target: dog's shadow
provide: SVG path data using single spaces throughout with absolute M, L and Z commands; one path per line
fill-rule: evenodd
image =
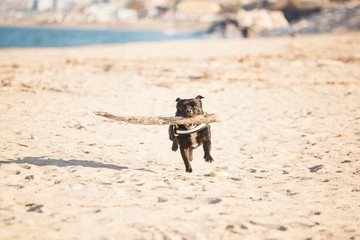
M 94 168 L 101 168 L 106 169 L 119 170 L 128 169 L 128 167 L 121 166 L 110 164 L 106 164 L 93 161 L 85 160 L 79 160 L 75 159 L 67 160 L 50 158 L 48 157 L 43 156 L 39 157 L 25 157 L 21 159 L 15 160 L 4 161 L 0 161 L 0 164 L 28 164 L 38 166 L 54 166 L 61 167 L 78 166 Z

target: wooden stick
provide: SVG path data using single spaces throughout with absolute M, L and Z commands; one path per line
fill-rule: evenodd
M 174 117 L 160 117 L 162 116 L 157 117 L 135 116 L 116 116 L 106 112 L 102 112 L 98 111 L 93 114 L 103 117 L 111 119 L 117 121 L 121 121 L 133 124 L 150 125 L 175 125 L 196 124 L 216 122 L 216 120 L 217 114 L 211 114 L 199 115 L 192 118 Z

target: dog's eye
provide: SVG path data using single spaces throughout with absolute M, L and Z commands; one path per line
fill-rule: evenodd
M 183 105 L 182 107 L 181 105 L 179 108 L 180 111 L 183 111 L 184 109 Z

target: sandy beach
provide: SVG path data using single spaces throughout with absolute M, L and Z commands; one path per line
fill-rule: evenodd
M 360 32 L 337 35 L 314 35 L 291 37 L 218 40 L 181 41 L 67 48 L 0 49 L 0 239 L 233 239 L 360 239 Z M 93 111 L 105 111 L 118 115 L 175 116 L 175 98 L 191 98 L 201 94 L 205 112 L 219 114 L 220 121 L 211 125 L 214 163 L 204 162 L 202 147 L 194 150 L 193 173 L 186 173 L 179 151 L 173 153 L 166 126 L 150 126 L 132 125 L 110 120 L 94 115 Z M 223 171 L 229 176 L 211 177 L 210 172 Z

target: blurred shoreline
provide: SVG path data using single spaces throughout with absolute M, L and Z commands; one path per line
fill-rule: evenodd
M 181 40 L 202 39 L 206 38 L 206 35 L 201 33 L 197 34 L 191 34 L 179 33 L 174 30 L 159 31 L 149 30 L 142 30 L 130 29 L 126 30 L 122 29 L 112 29 L 108 28 L 102 29 L 98 28 L 98 29 L 70 27 L 66 28 L 46 26 L 29 26 L 25 27 L 21 26 L 4 26 L 0 28 L 0 48 L 11 48 L 18 47 L 23 48 L 34 47 L 38 48 L 49 47 L 70 47 L 91 45 L 112 44 L 122 44 L 134 42 L 153 42 L 162 41 Z
M 234 35 L 248 37 L 289 35 L 309 33 L 321 33 L 348 32 L 360 30 L 360 1 L 347 1 L 349 2 L 316 5 L 314 0 L 312 7 L 306 6 L 288 6 L 289 9 L 264 8 L 253 7 L 249 9 L 238 6 L 233 9 L 209 2 L 208 8 L 200 9 L 195 4 L 192 8 L 179 6 L 176 8 L 162 7 L 138 9 L 119 6 L 115 4 L 108 4 L 90 5 L 70 11 L 49 10 L 45 11 L 35 11 L 31 9 L 0 11 L 0 26 L 40 27 L 69 29 L 116 30 L 159 31 L 171 34 L 183 34 L 206 33 L 214 34 L 224 38 Z M 216 11 L 209 7 L 213 4 L 218 7 Z M 246 34 L 242 33 L 246 28 Z M 288 16 L 290 11 L 292 15 Z

